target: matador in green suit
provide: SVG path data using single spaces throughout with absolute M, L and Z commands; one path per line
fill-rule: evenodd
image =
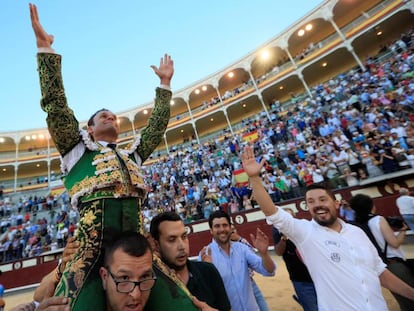
M 54 295 L 71 297 L 71 310 L 105 310 L 105 295 L 99 277 L 98 270 L 102 264 L 102 249 L 108 239 L 117 232 L 131 230 L 142 232 L 143 225 L 141 219 L 141 204 L 146 194 L 143 178 L 140 171 L 140 167 L 158 145 L 163 137 L 170 117 L 170 102 L 171 98 L 170 83 L 174 70 L 173 61 L 167 53 L 161 60 L 159 67 L 151 66 L 160 79 L 160 86 L 156 90 L 155 106 L 147 125 L 141 132 L 141 136 L 125 148 L 120 148 L 115 145 L 118 138 L 119 124 L 116 115 L 107 109 L 98 110 L 88 121 L 87 130 L 79 129 L 79 124 L 72 111 L 68 106 L 64 90 L 61 72 L 61 57 L 52 50 L 53 37 L 47 33 L 40 24 L 36 6 L 30 5 L 31 20 L 36 39 L 38 50 L 37 56 L 41 90 L 41 107 L 47 114 L 47 123 L 50 134 L 61 157 L 64 184 L 71 198 L 71 206 L 79 210 L 80 220 L 77 235 L 80 247 L 74 258 L 65 268 Z

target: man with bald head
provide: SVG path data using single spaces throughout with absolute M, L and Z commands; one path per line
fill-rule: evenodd
M 406 188 L 402 187 L 399 191 L 400 195 L 397 199 L 396 202 L 397 206 L 399 209 L 399 211 L 405 222 L 411 230 L 414 230 L 414 197 L 410 195 L 410 191 Z

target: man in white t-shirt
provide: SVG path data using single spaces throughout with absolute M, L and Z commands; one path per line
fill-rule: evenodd
M 399 209 L 399 211 L 405 222 L 411 230 L 414 230 L 414 197 L 409 195 L 410 193 L 408 189 L 403 187 L 399 189 L 400 196 L 397 198 L 396 203 Z
M 252 147 L 247 146 L 242 156 L 243 167 L 249 177 L 250 184 L 258 204 L 266 216 L 268 223 L 272 224 L 294 242 L 313 279 L 316 288 L 319 310 L 388 310 L 387 305 L 381 291 L 382 286 L 405 297 L 414 301 L 414 289 L 402 281 L 389 271 L 379 256 L 376 249 L 362 230 L 354 225 L 348 224 L 337 217 L 339 203 L 330 191 L 320 185 L 315 184 L 308 187 L 305 197 L 307 206 L 312 217 L 312 221 L 294 218 L 288 213 L 274 204 L 263 186 L 260 174 L 263 163 L 256 162 Z

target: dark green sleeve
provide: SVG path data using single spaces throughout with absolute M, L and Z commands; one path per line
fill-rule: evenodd
M 146 127 L 141 131 L 141 140 L 140 144 L 137 148 L 137 151 L 143 163 L 147 159 L 159 144 L 163 138 L 166 129 L 170 118 L 170 102 L 172 95 L 171 91 L 161 88 L 156 88 L 156 96 L 154 109 Z
M 80 141 L 79 126 L 78 122 L 74 115 L 72 110 L 68 107 L 64 89 L 61 71 L 61 56 L 57 54 L 39 53 L 37 57 L 41 91 L 41 107 L 47 114 L 47 123 L 50 134 L 57 148 L 61 155 L 65 155 Z

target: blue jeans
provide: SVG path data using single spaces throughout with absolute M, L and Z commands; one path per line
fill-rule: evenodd
M 405 222 L 412 231 L 414 231 L 414 215 L 412 214 L 402 214 L 402 216 Z
M 316 291 L 313 283 L 307 282 L 292 281 L 295 291 L 300 303 L 304 310 L 305 311 L 318 311 L 317 300 Z
M 254 295 L 256 299 L 256 301 L 259 307 L 260 311 L 269 311 L 269 309 L 266 301 L 260 289 L 256 283 L 253 278 L 251 278 Z

